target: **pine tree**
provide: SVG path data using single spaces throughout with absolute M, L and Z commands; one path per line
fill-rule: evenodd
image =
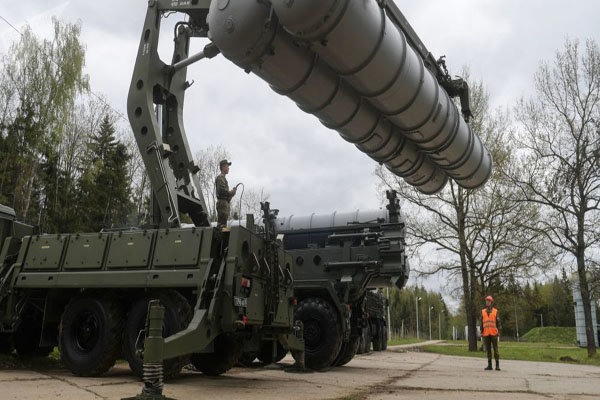
M 126 222 L 127 216 L 131 210 L 132 204 L 129 196 L 130 192 L 130 184 L 128 180 L 127 163 L 131 156 L 128 152 L 126 147 L 115 138 L 115 129 L 109 117 L 105 116 L 96 134 L 91 136 L 88 148 L 88 155 L 91 161 L 89 169 L 83 171 L 80 181 L 80 207 L 79 211 L 80 219 L 79 229 L 83 231 L 97 231 L 103 228 L 119 226 L 123 226 Z

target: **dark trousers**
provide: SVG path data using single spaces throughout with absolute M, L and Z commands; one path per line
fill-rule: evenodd
M 486 348 L 488 361 L 491 362 L 492 358 L 492 348 L 493 346 L 494 353 L 494 357 L 496 361 L 499 361 L 498 342 L 498 336 L 484 336 L 483 339 L 484 348 Z

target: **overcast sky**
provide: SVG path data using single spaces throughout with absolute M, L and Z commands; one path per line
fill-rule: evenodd
M 210 145 L 222 145 L 230 152 L 233 163 L 229 183 L 243 182 L 249 187 L 264 187 L 271 195 L 271 202 L 283 215 L 352 210 L 379 207 L 373 161 L 340 138 L 338 134 L 323 127 L 315 118 L 300 111 L 291 101 L 272 92 L 264 82 L 252 75 L 248 75 L 220 56 L 212 60 L 198 63 L 189 68 L 188 77 L 196 82 L 187 92 L 184 118 L 192 153 Z M 495 106 L 512 106 L 519 97 L 530 95 L 532 78 L 541 60 L 551 60 L 566 38 L 600 40 L 600 0 L 403 0 L 395 1 L 428 48 L 437 57 L 446 54 L 450 72 L 456 74 L 466 65 L 474 78 L 484 82 Z M 30 0 L 10 3 L 4 0 L 0 14 L 20 30 L 28 23 L 37 34 L 47 37 L 51 36 L 51 16 L 58 16 L 62 21 L 82 22 L 82 39 L 87 48 L 86 72 L 90 75 L 92 90 L 106 96 L 114 107 L 126 116 L 126 99 L 146 9 L 147 0 L 62 1 L 52 0 Z M 5 53 L 18 34 L 0 20 L 0 53 Z M 172 32 L 163 29 L 161 55 L 170 61 Z M 202 43 L 192 46 L 192 52 L 201 50 Z M 170 17 L 166 26 L 171 26 L 178 18 Z

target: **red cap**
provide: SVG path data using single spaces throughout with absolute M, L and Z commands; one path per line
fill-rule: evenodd
M 494 298 L 493 300 L 492 296 L 488 296 L 484 299 L 487 301 L 488 300 L 492 302 L 494 302 Z

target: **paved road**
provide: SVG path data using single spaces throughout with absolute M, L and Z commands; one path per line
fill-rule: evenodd
M 600 367 L 515 361 L 502 361 L 503 371 L 483 371 L 485 361 L 481 359 L 437 355 L 394 348 L 387 352 L 358 356 L 346 366 L 321 373 L 290 373 L 283 370 L 293 362 L 289 355 L 282 363 L 263 368 L 235 368 L 224 376 L 212 378 L 187 371 L 179 378 L 167 384 L 165 394 L 180 400 L 189 399 L 205 399 L 234 400 L 246 399 L 269 400 L 284 400 L 338 399 L 351 400 L 431 399 L 455 400 L 491 398 L 516 400 L 543 399 L 600 399 Z M 77 378 L 63 370 L 26 371 L 22 370 L 0 371 L 0 399 L 44 399 L 79 400 L 118 399 L 139 394 L 140 384 L 133 379 L 125 364 L 120 364 L 103 378 Z

